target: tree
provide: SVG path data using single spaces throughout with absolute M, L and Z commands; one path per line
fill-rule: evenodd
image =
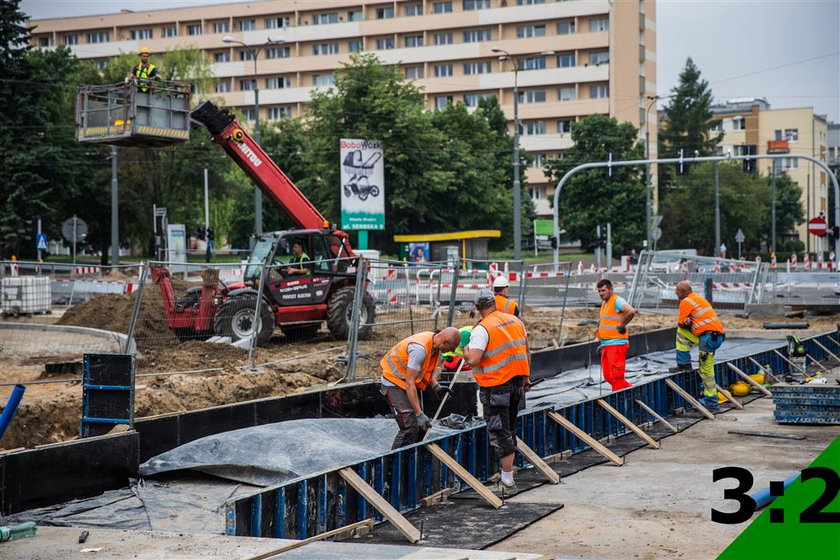
M 792 232 L 796 225 L 803 223 L 805 219 L 805 214 L 802 202 L 802 188 L 785 173 L 781 173 L 775 177 L 776 205 L 776 224 L 777 236 L 786 232 Z M 764 216 L 764 222 L 770 232 L 769 228 L 772 223 L 772 209 L 769 203 Z M 772 194 L 772 177 L 763 177 L 765 189 Z
M 641 167 L 615 167 L 613 178 L 606 178 L 604 169 L 591 169 L 578 172 L 567 181 L 560 195 L 560 217 L 568 236 L 573 239 L 579 239 L 584 250 L 593 250 L 596 225 L 611 223 L 613 247 L 618 251 L 627 252 L 639 246 L 645 237 L 645 193 Z M 568 171 L 579 164 L 606 161 L 609 153 L 617 154 L 620 160 L 642 159 L 643 147 L 637 143 L 637 129 L 630 123 L 618 123 L 617 119 L 601 115 L 592 115 L 572 125 L 572 138 L 574 145 L 558 158 L 549 158 L 546 163 L 545 173 L 556 183 Z
M 722 132 L 712 136 L 709 131 L 719 120 L 712 120 L 711 106 L 713 97 L 707 81 L 701 79 L 701 72 L 689 56 L 679 78 L 679 83 L 671 91 L 671 97 L 663 110 L 663 127 L 659 132 L 659 157 L 678 157 L 678 149 L 684 149 L 684 157 L 705 156 L 714 155 L 723 136 Z M 667 185 L 672 179 L 674 172 L 671 166 L 659 166 L 660 185 Z

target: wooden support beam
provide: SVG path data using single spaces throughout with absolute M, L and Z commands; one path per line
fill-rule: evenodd
M 424 507 L 428 507 L 432 505 L 446 501 L 450 495 L 454 492 L 454 488 L 445 488 L 428 496 L 421 498 L 421 502 Z
M 727 362 L 726 364 L 728 368 L 735 372 L 739 376 L 746 382 L 750 384 L 767 396 L 772 397 L 772 393 L 751 377 L 741 370 L 738 367 L 731 363 Z
M 738 400 L 727 390 L 720 386 L 721 385 L 716 384 L 717 390 L 729 401 L 737 408 L 740 410 L 744 410 L 744 405 Z
M 611 415 L 645 441 L 652 447 L 655 449 L 660 449 L 660 443 L 656 441 L 617 410 L 602 399 L 598 399 L 595 401 Z
M 827 347 L 822 344 L 816 339 L 812 339 L 814 343 L 822 349 L 834 359 L 839 365 L 840 363 L 840 357 L 839 357 L 828 349 Z
M 681 396 L 697 410 L 709 419 L 714 421 L 714 414 L 707 409 L 696 399 L 671 379 L 664 379 L 665 383 L 674 391 Z
M 517 437 L 517 441 L 516 445 L 521 454 L 538 470 L 548 479 L 551 484 L 558 484 L 560 481 L 560 476 L 533 450 L 520 438 Z
M 415 527 L 383 497 L 379 494 L 362 478 L 351 468 L 347 467 L 339 471 L 340 476 L 355 490 L 360 494 L 396 528 L 410 543 L 414 543 L 420 540 L 421 536 L 420 531 Z
M 806 356 L 819 366 L 824 370 L 824 374 L 830 371 L 830 368 L 829 368 L 823 364 L 811 355 L 806 352 Z
M 618 466 L 624 465 L 624 460 L 605 447 L 591 436 L 557 412 L 548 412 L 549 417 L 585 442 L 596 451 Z
M 673 432 L 676 433 L 680 431 L 671 424 L 663 417 L 657 413 L 645 403 L 639 399 L 635 399 L 635 402 L 643 409 Z
M 782 353 L 775 349 L 771 350 L 782 358 L 782 359 L 805 375 L 807 375 L 807 372 L 800 367 L 795 363 L 785 356 Z
M 761 371 L 765 373 L 765 375 L 770 377 L 774 382 L 778 384 L 783 383 L 783 380 L 778 377 L 767 369 L 766 367 L 762 365 L 756 360 L 752 356 L 747 358 L 755 365 L 760 368 Z
M 315 542 L 332 537 L 344 532 L 352 531 L 359 528 L 365 527 L 372 531 L 374 523 L 372 518 L 361 521 L 304 539 L 288 544 L 284 546 L 265 553 L 247 558 L 247 560 L 264 560 L 284 553 L 306 545 L 310 543 Z
M 468 485 L 493 507 L 497 509 L 503 505 L 503 501 L 477 479 L 465 468 L 435 443 L 430 443 L 426 445 L 426 449 L 449 468 Z

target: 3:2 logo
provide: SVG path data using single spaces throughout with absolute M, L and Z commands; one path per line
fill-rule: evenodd
M 713 482 L 731 478 L 738 482 L 737 487 L 724 489 L 724 499 L 737 501 L 741 506 L 736 511 L 729 513 L 720 511 L 713 508 L 711 512 L 711 521 L 723 524 L 736 524 L 749 520 L 757 508 L 756 500 L 746 493 L 753 487 L 754 479 L 750 471 L 741 467 L 730 466 L 718 468 L 713 471 Z M 840 473 L 828 467 L 812 467 L 801 470 L 801 483 L 818 478 L 824 482 L 824 489 L 814 502 L 799 513 L 799 523 L 840 523 L 840 513 L 825 510 L 840 493 Z M 776 497 L 783 496 L 785 490 L 783 481 L 770 481 L 770 495 Z M 770 523 L 783 523 L 785 511 L 780 508 L 770 508 Z

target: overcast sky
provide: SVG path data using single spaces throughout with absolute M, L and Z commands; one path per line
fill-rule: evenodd
M 659 95 L 667 94 L 675 84 L 687 57 L 691 56 L 710 85 L 717 101 L 747 97 L 766 97 L 773 108 L 812 106 L 817 114 L 827 114 L 830 120 L 840 120 L 840 0 L 658 0 L 657 5 L 657 78 Z M 112 13 L 125 9 L 137 11 L 175 7 L 225 3 L 210 0 L 80 1 L 56 0 L 23 0 L 20 8 L 34 19 Z

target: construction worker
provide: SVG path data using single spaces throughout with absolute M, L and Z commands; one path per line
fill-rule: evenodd
M 510 285 L 508 279 L 504 276 L 497 276 L 493 282 L 493 289 L 495 293 L 495 304 L 497 309 L 505 313 L 509 313 L 519 318 L 520 312 L 515 300 L 509 298 L 508 293 Z
M 516 493 L 516 485 L 513 476 L 513 464 L 516 445 L 516 427 L 518 411 L 525 407 L 525 391 L 529 389 L 530 361 L 531 356 L 524 325 L 517 317 L 497 310 L 495 293 L 483 287 L 475 295 L 474 304 L 482 319 L 473 329 L 465 355 L 467 364 L 471 365 L 473 375 L 479 387 L 479 397 L 483 407 L 483 416 L 487 426 L 490 443 L 501 463 L 500 479 L 493 490 L 498 494 L 510 496 Z
M 718 396 L 714 372 L 714 353 L 721 345 L 725 339 L 724 327 L 709 302 L 701 296 L 693 292 L 689 282 L 683 280 L 677 284 L 675 291 L 680 301 L 676 335 L 676 367 L 669 368 L 671 372 L 691 371 L 690 347 L 694 344 L 699 344 L 699 372 L 703 385 L 703 396 L 700 403 L 713 410 L 718 408 Z
M 635 309 L 622 298 L 614 294 L 612 283 L 606 279 L 601 279 L 596 285 L 598 293 L 602 300 L 600 310 L 599 325 L 595 335 L 600 342 L 601 369 L 604 379 L 610 384 L 613 391 L 633 386 L 625 378 L 626 355 L 629 344 L 627 326 L 635 315 Z
M 442 371 L 449 372 L 456 372 L 460 366 L 462 371 L 471 371 L 470 366 L 465 363 L 461 365 L 464 359 L 464 348 L 468 345 L 471 333 L 474 327 L 473 324 L 459 328 L 460 340 L 459 346 L 452 351 L 442 354 Z
M 148 92 L 148 88 L 143 86 L 144 82 L 147 86 L 150 79 L 160 80 L 161 78 L 158 68 L 149 62 L 150 50 L 143 46 L 139 51 L 140 63 L 134 66 L 131 72 L 128 74 L 127 79 L 134 79 L 139 81 L 141 85 L 139 91 L 144 92 Z
M 310 264 L 303 264 L 311 261 L 310 257 L 304 251 L 303 243 L 300 240 L 293 243 L 293 256 L 290 263 L 299 265 L 297 266 L 291 266 L 287 269 L 288 275 L 306 275 L 311 274 Z
M 431 420 L 423 411 L 418 391 L 430 386 L 439 398 L 452 390 L 439 384 L 432 374 L 438 364 L 441 352 L 450 352 L 458 345 L 460 338 L 458 330 L 453 327 L 448 327 L 437 333 L 429 331 L 416 334 L 404 339 L 390 349 L 380 362 L 380 367 L 382 371 L 380 391 L 386 399 L 400 430 L 392 443 L 392 450 L 419 442 L 431 426 Z

